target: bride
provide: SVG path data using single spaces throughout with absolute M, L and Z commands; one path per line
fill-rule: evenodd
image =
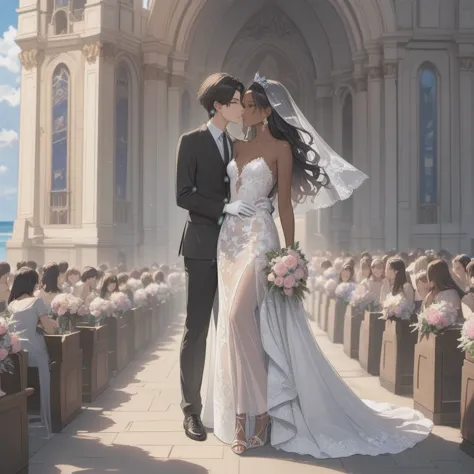
M 217 326 L 211 325 L 205 374 L 207 378 L 203 422 L 238 455 L 271 442 L 275 448 L 298 454 L 308 454 L 317 458 L 345 457 L 357 454 L 374 455 L 400 452 L 413 446 L 428 436 L 433 423 L 414 410 L 361 400 L 351 391 L 326 359 L 313 336 L 301 302 L 266 291 L 264 268 L 267 263 L 266 252 L 280 249 L 278 233 L 272 216 L 273 204 L 277 205 L 287 248 L 294 243 L 294 205 L 310 199 L 312 208 L 324 208 L 348 197 L 367 177 L 342 159 L 323 141 L 306 119 L 282 84 L 257 76 L 244 94 L 243 126 L 254 128 L 256 135 L 252 140 L 235 142 L 234 158 L 227 167 L 231 183 L 231 201 L 243 200 L 254 204 L 258 211 L 253 217 L 245 218 L 227 215 L 221 229 L 218 246 L 219 298 L 219 314 Z

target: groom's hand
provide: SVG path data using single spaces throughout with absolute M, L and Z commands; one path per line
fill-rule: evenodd
M 244 217 L 251 217 L 256 214 L 257 208 L 254 206 L 244 201 L 239 200 L 229 204 L 225 204 L 224 211 L 225 213 L 243 218 Z

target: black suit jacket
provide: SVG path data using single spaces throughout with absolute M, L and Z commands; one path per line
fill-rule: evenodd
M 179 254 L 189 258 L 207 260 L 216 259 L 217 245 L 223 214 L 223 209 L 229 198 L 229 181 L 223 159 L 212 135 L 205 124 L 198 129 L 185 134 L 180 137 L 177 149 L 177 169 L 176 192 L 177 205 L 188 211 L 188 218 L 183 233 L 179 250 Z

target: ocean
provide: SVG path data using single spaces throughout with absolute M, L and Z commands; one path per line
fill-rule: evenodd
M 6 241 L 11 237 L 13 230 L 13 221 L 9 222 L 4 221 L 0 221 L 0 261 L 5 261 L 6 255 Z

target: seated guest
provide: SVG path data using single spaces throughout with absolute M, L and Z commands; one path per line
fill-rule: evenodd
M 165 277 L 163 272 L 161 271 L 156 271 L 153 275 L 153 279 L 154 283 L 160 284 L 164 284 L 165 282 Z
M 22 343 L 22 348 L 28 351 L 28 367 L 37 367 L 40 385 L 41 417 L 49 436 L 51 432 L 50 395 L 50 380 L 49 357 L 44 337 L 37 330 L 38 325 L 48 334 L 54 334 L 56 327 L 56 322 L 48 317 L 48 309 L 42 299 L 33 296 L 38 284 L 38 275 L 36 271 L 24 266 L 15 275 L 8 303 L 11 314 L 11 319 L 14 323 L 14 331 L 19 332 Z
M 52 263 L 45 266 L 44 269 L 43 276 L 41 280 L 41 287 L 35 294 L 35 296 L 42 299 L 45 303 L 48 308 L 51 308 L 51 303 L 56 295 L 62 293 L 59 287 L 60 275 L 59 265 Z
M 466 269 L 469 285 L 469 289 L 468 287 L 467 294 L 462 298 L 463 315 L 466 320 L 474 315 L 474 261 L 472 261 L 467 265 Z
M 371 259 L 365 257 L 360 260 L 359 269 L 358 280 L 361 284 L 364 281 L 368 280 L 372 276 L 371 263 Z
M 62 261 L 58 263 L 60 273 L 59 284 L 59 288 L 63 289 L 62 288 L 63 286 L 66 281 L 66 276 L 69 266 L 68 262 L 64 261 Z
M 6 262 L 0 262 L 0 302 L 7 302 L 10 294 L 10 290 L 8 284 L 8 279 L 10 275 L 11 269 L 10 265 Z
M 469 279 L 466 270 L 471 261 L 470 257 L 464 254 L 456 256 L 452 261 L 452 274 L 453 278 L 457 284 L 460 288 L 467 291 L 469 288 Z
M 320 265 L 321 270 L 321 274 L 323 274 L 327 269 L 332 268 L 332 264 L 330 260 L 325 259 L 325 260 L 322 261 Z
M 99 273 L 97 269 L 88 266 L 84 268 L 83 272 L 81 275 L 80 280 L 76 285 L 74 292 L 74 295 L 82 299 L 86 305 L 89 305 L 96 296 L 96 290 L 98 283 Z
M 434 260 L 428 265 L 427 274 L 430 291 L 424 300 L 423 307 L 428 308 L 432 303 L 445 302 L 450 303 L 458 312 L 460 318 L 461 316 L 461 299 L 465 296 L 465 292 L 459 287 L 452 277 L 447 262 L 443 260 Z
M 143 272 L 140 278 L 144 289 L 145 288 L 152 283 L 153 283 L 153 279 L 150 273 L 148 272 Z
M 109 273 L 104 279 L 101 286 L 100 293 L 100 298 L 106 299 L 110 299 L 110 297 L 114 292 L 118 292 L 119 290 L 119 286 L 117 276 L 114 275 Z
M 61 289 L 64 293 L 68 293 L 72 294 L 77 284 L 80 280 L 81 274 L 80 270 L 74 267 L 70 267 L 66 272 L 65 279 L 64 283 L 62 284 Z
M 405 263 L 402 259 L 396 258 L 392 258 L 388 260 L 385 271 L 386 280 L 382 286 L 380 298 L 380 301 L 382 305 L 389 294 L 394 295 L 403 294 L 410 304 L 410 305 L 414 307 L 414 291 L 411 283 L 407 281 L 407 275 Z
M 117 274 L 117 279 L 119 291 L 120 291 L 126 294 L 130 300 L 131 301 L 133 301 L 133 292 L 129 289 L 127 285 L 129 278 L 128 274 L 124 272 Z
M 33 270 L 37 271 L 38 266 L 36 262 L 31 260 L 25 263 L 25 266 L 31 268 Z
M 27 266 L 27 262 L 25 261 L 19 261 L 18 263 L 17 261 L 16 269 L 18 270 L 23 267 Z
M 416 274 L 415 279 L 415 312 L 419 312 L 421 310 L 423 302 L 426 297 L 430 293 L 430 288 L 426 270 L 422 270 Z
M 425 256 L 421 256 L 415 260 L 407 271 L 413 286 L 415 289 L 415 307 L 420 310 L 424 298 L 419 294 L 417 290 L 416 277 L 419 273 L 426 270 L 430 261 L 431 261 L 429 257 Z
M 371 272 L 370 276 L 361 282 L 375 297 L 374 306 L 377 307 L 380 305 L 380 296 L 382 287 L 384 280 L 384 273 L 385 268 L 382 259 L 376 258 L 371 262 L 370 269 L 371 267 Z

